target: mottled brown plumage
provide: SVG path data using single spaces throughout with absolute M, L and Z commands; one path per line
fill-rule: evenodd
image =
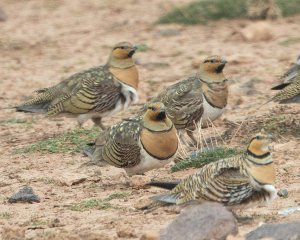
M 190 77 L 170 86 L 164 91 L 150 101 L 160 101 L 164 103 L 166 107 L 168 115 L 177 129 L 182 130 L 186 129 L 190 137 L 195 141 L 191 131 L 195 130 L 196 125 L 202 117 L 202 126 L 207 126 L 208 123 L 218 118 L 222 113 L 227 103 L 228 91 L 227 80 L 223 73 L 223 68 L 225 67 L 226 61 L 218 56 L 211 56 L 204 60 L 204 61 L 200 66 L 199 72 L 195 75 Z
M 169 192 L 152 197 L 150 198 L 163 204 L 183 204 L 192 201 L 197 201 L 201 202 L 208 201 L 212 201 L 219 202 L 225 205 L 233 205 L 260 202 L 272 200 L 276 195 L 276 191 L 274 187 L 275 177 L 275 168 L 268 147 L 270 141 L 270 137 L 263 134 L 258 134 L 251 140 L 246 152 L 237 156 L 217 161 L 206 165 L 200 169 L 194 174 L 190 175 L 179 183 L 173 185 L 169 183 L 157 182 L 150 183 L 149 185 L 164 187 L 173 189 Z
M 102 127 L 101 118 L 115 113 L 127 108 L 132 103 L 138 100 L 137 90 L 138 86 L 138 71 L 131 56 L 135 53 L 135 49 L 129 42 L 122 42 L 115 45 L 111 52 L 108 62 L 103 66 L 95 67 L 73 75 L 55 86 L 49 88 L 45 88 L 37 91 L 38 95 L 22 104 L 16 107 L 17 111 L 45 113 L 49 116 L 55 116 L 62 113 L 66 113 L 78 116 L 78 122 L 81 125 L 90 118 Z
M 175 127 L 171 121 L 166 115 L 165 108 L 162 103 L 151 103 L 147 105 L 147 111 L 143 115 L 128 119 L 126 119 L 102 133 L 96 141 L 94 149 L 91 155 L 92 161 L 95 162 L 104 161 L 116 167 L 124 168 L 129 176 L 137 174 L 141 174 L 152 169 L 162 167 L 174 159 L 178 148 L 178 141 Z

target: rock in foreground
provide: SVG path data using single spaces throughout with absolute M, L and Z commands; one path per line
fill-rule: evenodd
M 189 240 L 193 240 L 216 239 L 214 240 L 225 239 L 229 234 L 235 235 L 237 232 L 237 225 L 236 220 L 231 212 L 228 211 L 225 207 L 220 204 L 216 203 L 205 203 L 200 205 L 192 205 L 184 210 L 168 227 L 161 232 L 161 240 L 183 240 L 181 239 Z
M 300 238 L 300 221 L 296 221 L 298 222 L 284 223 L 279 223 L 265 224 L 261 226 L 255 230 L 247 234 L 246 237 L 247 240 L 270 239 L 283 240 L 299 240 Z

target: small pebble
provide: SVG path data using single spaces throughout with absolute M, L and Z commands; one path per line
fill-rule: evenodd
M 287 189 L 280 189 L 277 193 L 278 196 L 283 198 L 287 198 L 288 197 L 288 193 Z

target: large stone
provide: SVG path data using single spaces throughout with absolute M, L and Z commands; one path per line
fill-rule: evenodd
M 88 176 L 84 174 L 76 173 L 64 173 L 62 176 L 58 177 L 57 181 L 60 185 L 65 186 L 70 186 L 79 184 L 87 180 L 88 178 Z
M 258 228 L 256 230 L 252 231 L 246 235 L 246 239 L 249 240 L 269 239 L 284 240 L 299 240 L 300 238 L 300 221 L 295 222 L 285 223 L 280 223 L 264 224 Z
M 18 192 L 14 194 L 10 197 L 9 197 L 8 201 L 9 203 L 26 202 L 31 203 L 36 202 L 40 202 L 40 197 L 35 194 L 33 190 L 30 186 L 26 186 L 23 188 Z
M 161 233 L 161 240 L 196 240 L 213 239 L 217 240 L 226 239 L 227 236 L 231 234 L 233 235 L 237 234 L 237 223 L 232 213 L 227 210 L 223 205 L 216 203 L 206 203 L 199 205 L 192 205 L 183 210 L 181 214 L 165 229 Z

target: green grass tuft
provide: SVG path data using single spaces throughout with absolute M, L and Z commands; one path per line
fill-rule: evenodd
M 234 156 L 235 155 L 241 153 L 241 151 L 236 149 L 222 147 L 218 147 L 204 152 L 197 152 L 192 154 L 192 155 L 185 159 L 180 161 L 173 166 L 172 166 L 171 170 L 172 172 L 176 172 L 188 168 L 199 168 L 211 162 L 218 161 L 218 160 Z
M 200 1 L 196 1 L 189 4 L 180 8 L 176 8 L 160 18 L 157 23 L 172 23 L 193 24 L 205 24 L 209 20 L 215 20 L 223 18 L 236 18 L 241 17 L 246 15 L 246 2 L 243 0 L 204 0 Z
M 271 118 L 265 120 L 262 124 L 262 129 L 263 129 L 267 132 L 273 133 L 273 135 L 277 138 L 278 136 L 291 134 L 292 136 L 299 137 L 300 135 L 300 128 L 299 121 L 296 121 L 296 116 L 295 118 L 291 118 L 283 114 L 280 114 L 276 116 L 272 116 Z
M 292 44 L 295 44 L 300 42 L 300 37 L 292 37 L 288 38 L 280 42 L 279 44 L 284 46 L 288 46 Z
M 91 209 L 95 209 L 102 210 L 112 208 L 116 209 L 120 208 L 120 207 L 116 205 L 112 205 L 111 203 L 103 201 L 104 200 L 94 199 L 88 199 L 90 200 L 85 200 L 75 204 L 71 205 L 69 209 L 73 211 L 77 211 L 81 212 L 86 211 Z
M 82 201 L 78 203 L 73 204 L 68 208 L 73 211 L 77 211 L 81 212 L 86 211 L 92 209 L 104 210 L 107 209 L 121 209 L 122 207 L 118 205 L 112 204 L 109 201 L 116 199 L 121 199 L 126 197 L 130 195 L 130 193 L 126 192 L 115 192 L 111 194 L 106 198 L 104 199 L 90 199 Z
M 100 131 L 98 128 L 86 129 L 79 128 L 71 131 L 60 134 L 50 138 L 46 139 L 40 141 L 27 146 L 22 147 L 13 149 L 12 154 L 19 154 L 35 152 L 50 153 L 58 153 L 77 152 L 81 152 L 84 147 L 85 147 L 87 143 L 94 142 Z
M 199 0 L 191 3 L 185 6 L 179 8 L 175 8 L 168 13 L 160 17 L 157 23 L 163 24 L 168 23 L 195 24 L 204 24 L 211 20 L 216 20 L 224 18 L 228 19 L 241 18 L 247 18 L 247 0 Z M 284 17 L 294 15 L 300 13 L 300 0 L 275 0 L 281 10 Z
M 1 212 L 0 215 L 0 219 L 8 219 L 12 218 L 12 214 L 8 212 Z
M 276 2 L 278 6 L 281 10 L 284 17 L 295 15 L 300 13 L 300 0 L 276 0 Z
M 106 198 L 105 201 L 109 201 L 115 199 L 120 199 L 125 198 L 131 194 L 127 192 L 116 192 L 114 193 L 113 193 Z
M 43 226 L 44 225 L 48 225 L 50 223 L 49 220 L 37 219 L 36 219 L 32 221 L 31 224 L 33 227 Z
M 23 125 L 27 127 L 33 126 L 31 125 L 35 123 L 35 121 L 33 120 L 24 119 L 16 118 L 11 118 L 4 120 L 0 121 L 0 125 L 4 125 L 17 124 Z
M 284 108 L 278 107 L 277 109 L 273 109 L 271 113 L 267 113 L 259 116 L 254 116 L 245 120 L 237 122 L 233 125 L 231 123 L 227 124 L 227 129 L 221 137 L 225 140 L 231 140 L 233 136 L 237 137 L 241 141 L 249 142 L 249 136 L 251 136 L 255 133 L 259 132 L 264 131 L 273 135 L 274 139 L 278 139 L 284 136 L 292 136 L 298 138 L 300 137 L 300 121 L 298 116 L 296 112 L 284 112 Z M 243 124 L 242 131 L 237 131 L 241 124 Z
M 148 45 L 144 44 L 138 44 L 136 45 L 137 49 L 137 52 L 146 52 L 150 50 L 152 50 Z

